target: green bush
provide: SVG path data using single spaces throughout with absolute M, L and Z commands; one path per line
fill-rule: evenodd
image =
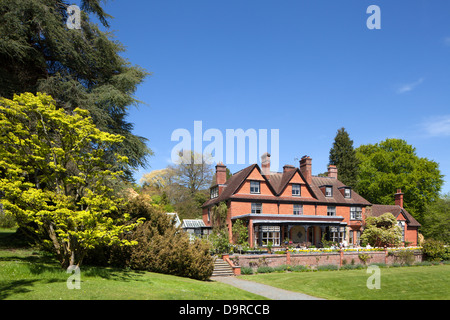
M 443 242 L 437 240 L 429 239 L 424 242 L 422 247 L 422 251 L 424 255 L 426 260 L 434 261 L 438 261 L 445 260 L 447 254 L 447 250 L 444 246 Z
M 341 270 L 348 270 L 363 269 L 364 267 L 363 265 L 359 264 L 345 264 L 347 265 L 343 265 L 340 269 Z
M 274 267 L 274 271 L 277 272 L 281 272 L 290 271 L 290 267 L 291 268 L 289 265 L 282 265 Z
M 241 267 L 241 274 L 246 275 L 250 275 L 254 273 L 252 268 L 248 267 Z
M 150 205 L 148 201 L 143 197 L 137 197 L 129 202 L 126 209 L 133 219 L 145 218 L 146 222 L 139 226 L 132 232 L 123 237 L 130 241 L 137 241 L 138 245 L 121 247 L 113 247 L 105 251 L 105 256 L 102 260 L 107 260 L 109 265 L 120 267 L 128 267 L 133 269 L 168 274 L 202 280 L 207 280 L 212 274 L 214 267 L 214 260 L 210 253 L 211 248 L 209 242 L 198 239 L 192 242 L 190 240 L 188 234 L 179 229 L 174 226 L 174 221 L 166 214 L 159 211 Z M 94 253 L 91 256 L 97 257 Z
M 296 272 L 302 272 L 311 270 L 306 266 L 300 265 L 294 265 L 296 266 L 292 266 L 291 265 L 290 270 Z
M 330 271 L 337 270 L 340 268 L 336 265 L 330 264 L 326 265 L 322 265 L 317 267 L 317 270 L 320 271 Z
M 271 273 L 275 271 L 274 268 L 267 266 L 260 266 L 259 268 L 258 266 L 257 272 L 260 273 Z
M 6 215 L 4 211 L 2 210 L 2 206 L 0 203 L 0 228 L 12 228 L 16 226 L 16 222 L 15 218 L 11 215 Z
M 412 265 L 414 262 L 414 253 L 411 251 L 400 251 L 394 253 L 395 261 L 398 262 L 403 265 Z

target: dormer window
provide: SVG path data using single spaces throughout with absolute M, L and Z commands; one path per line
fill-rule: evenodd
M 330 186 L 326 186 L 325 189 L 325 196 L 327 197 L 331 197 L 333 196 L 332 187 Z
M 292 196 L 301 196 L 301 185 L 299 184 L 293 184 L 292 187 Z
M 216 198 L 217 198 L 219 194 L 219 190 L 217 185 L 216 187 L 211 188 L 210 191 L 210 197 L 211 199 Z
M 342 195 L 345 199 L 351 199 L 352 195 L 352 191 L 351 187 L 347 186 L 341 186 L 343 187 L 339 187 L 338 189 Z
M 255 194 L 259 194 L 260 192 L 260 182 L 258 181 L 251 181 L 250 184 L 250 193 Z
M 344 191 L 344 197 L 350 199 L 351 197 L 351 189 L 349 188 L 345 188 Z

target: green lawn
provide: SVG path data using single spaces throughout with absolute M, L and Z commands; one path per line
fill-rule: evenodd
M 0 229 L 0 299 L 29 300 L 92 300 L 97 299 L 105 300 L 126 299 L 147 300 L 242 300 L 266 299 L 262 297 L 219 282 L 211 281 L 198 281 L 192 279 L 154 273 L 117 269 L 81 266 L 81 288 L 71 290 L 67 289 L 67 280 L 71 275 L 62 270 L 55 259 L 36 252 L 13 241 L 14 229 Z
M 98 299 L 105 300 L 126 299 L 147 300 L 235 300 L 264 299 L 264 298 L 221 283 L 210 281 L 201 281 L 180 277 L 147 272 L 141 272 L 93 267 L 81 267 L 81 289 L 68 290 L 66 282 L 69 276 L 65 271 L 61 270 L 55 261 L 33 253 L 30 249 L 0 250 L 0 299 L 29 300 L 61 300 L 89 300 Z
M 435 265 L 431 266 L 421 266 L 380 268 L 381 274 L 380 281 L 381 289 L 368 289 L 366 283 L 371 274 L 366 273 L 366 269 L 360 270 L 325 271 L 313 272 L 303 272 L 275 273 L 240 276 L 244 279 L 263 283 L 288 290 L 301 292 L 314 296 L 329 299 L 368 300 L 446 300 L 450 299 L 450 265 Z

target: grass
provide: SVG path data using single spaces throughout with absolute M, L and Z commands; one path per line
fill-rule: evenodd
M 81 288 L 71 290 L 67 289 L 67 280 L 71 275 L 60 268 L 58 262 L 52 257 L 35 251 L 31 248 L 17 245 L 11 242 L 15 229 L 0 229 L 0 300 L 6 299 L 21 300 L 156 300 L 243 300 L 266 299 L 262 297 L 219 282 L 211 281 L 201 281 L 175 276 L 154 273 L 120 269 L 81 266 Z
M 337 300 L 343 299 L 351 300 L 450 300 L 450 265 L 419 266 L 392 268 L 380 268 L 381 275 L 380 279 L 381 289 L 368 289 L 366 284 L 368 279 L 372 274 L 367 273 L 367 269 L 357 270 L 326 271 L 314 272 L 296 272 L 249 275 L 241 276 L 240 278 L 266 284 L 287 290 L 300 292 L 321 298 Z

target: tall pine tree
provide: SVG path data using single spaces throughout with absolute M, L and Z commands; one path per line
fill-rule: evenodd
M 329 158 L 329 164 L 337 166 L 338 172 L 338 179 L 346 185 L 354 188 L 357 182 L 359 161 L 356 157 L 356 153 L 353 147 L 353 143 L 344 127 L 338 130 L 332 147 L 330 151 Z
M 62 0 L 0 0 L 0 96 L 11 99 L 14 94 L 43 92 L 52 96 L 56 102 L 56 106 L 70 113 L 77 107 L 89 110 L 96 126 L 102 131 L 125 136 L 124 142 L 109 153 L 106 159 L 113 163 L 115 153 L 128 157 L 129 163 L 116 169 L 125 171 L 131 179 L 131 169 L 147 165 L 147 157 L 153 153 L 146 145 L 146 139 L 132 134 L 133 124 L 127 121 L 128 108 L 139 103 L 134 94 L 139 84 L 143 82 L 148 73 L 140 67 L 131 65 L 121 54 L 126 50 L 110 33 L 101 31 L 98 25 L 90 21 L 89 15 L 94 15 L 107 29 L 109 16 L 103 10 L 101 0 L 80 0 L 81 14 L 81 29 L 68 28 L 67 23 L 69 2 Z

